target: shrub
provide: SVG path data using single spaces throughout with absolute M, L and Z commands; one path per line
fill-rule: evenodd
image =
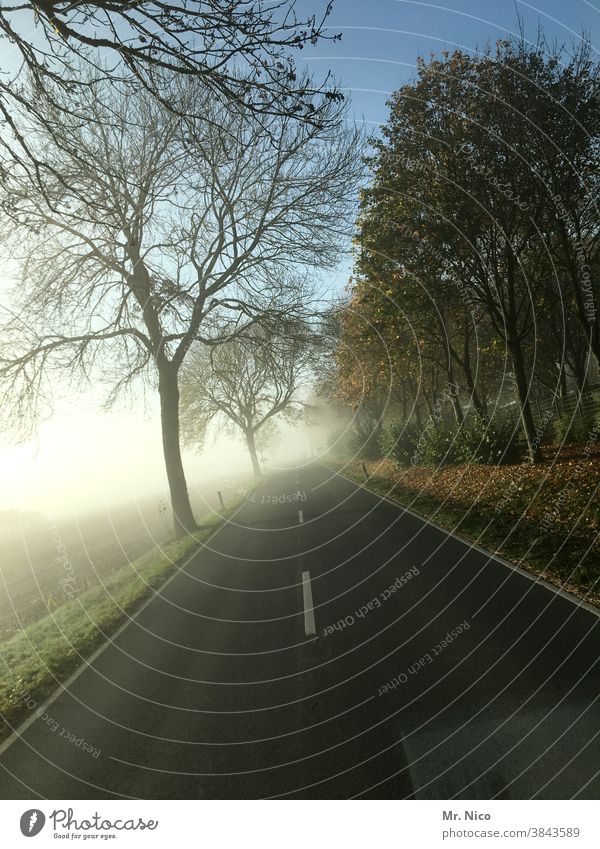
M 415 452 L 418 440 L 422 430 L 418 428 L 414 422 L 391 421 L 384 427 L 381 439 L 381 452 L 384 456 L 394 460 L 399 464 L 403 466 L 407 466 L 411 464 L 411 460 Z
M 510 417 L 497 414 L 489 420 L 478 414 L 471 414 L 460 426 L 456 424 L 450 425 L 430 417 L 421 428 L 412 422 L 405 423 L 400 421 L 390 422 L 384 429 L 381 441 L 382 453 L 404 466 L 415 465 L 440 465 L 467 462 L 485 464 L 500 464 L 515 462 L 520 454 L 518 431 Z
M 368 460 L 377 459 L 381 456 L 380 441 L 380 431 L 374 430 L 366 436 L 355 433 L 352 435 L 349 443 L 352 454 L 356 457 Z
M 421 464 L 426 465 L 440 465 L 458 463 L 463 459 L 460 445 L 457 439 L 457 426 L 452 426 L 440 421 L 436 423 L 431 417 L 422 430 L 422 434 L 417 443 L 416 450 L 411 461 L 415 465 Z
M 517 460 L 519 455 L 519 430 L 510 417 L 500 414 L 495 414 L 490 420 L 478 413 L 474 413 L 468 417 L 458 431 L 456 438 L 456 454 L 465 462 L 494 465 L 513 462 Z
M 590 433 L 598 421 L 597 417 L 587 414 L 582 418 L 578 411 L 573 414 L 567 413 L 560 414 L 555 420 L 553 424 L 553 432 L 554 440 L 559 443 L 572 444 L 581 444 L 587 442 Z

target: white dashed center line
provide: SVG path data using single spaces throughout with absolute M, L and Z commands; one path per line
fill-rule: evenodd
M 298 510 L 299 524 L 303 524 L 304 520 L 303 513 L 304 512 L 300 510 L 299 512 Z
M 302 574 L 303 596 L 304 612 L 304 628 L 306 636 L 312 636 L 316 635 L 316 629 L 310 575 L 310 571 L 304 571 Z

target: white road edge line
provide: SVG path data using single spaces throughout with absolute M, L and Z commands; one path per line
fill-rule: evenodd
M 600 610 L 596 607 L 575 595 L 539 577 L 534 573 L 528 571 L 477 544 L 473 543 L 422 515 L 408 507 L 355 481 L 343 474 L 332 469 L 327 466 L 323 467 L 352 484 L 359 489 L 363 489 L 378 499 L 383 500 L 399 509 L 404 511 L 441 532 L 457 540 L 467 547 L 473 549 L 528 579 L 535 584 L 539 585 L 599 618 L 600 618 Z
M 77 669 L 63 683 L 57 683 L 56 689 L 50 695 L 31 715 L 14 729 L 10 735 L 0 745 L 0 756 L 14 743 L 21 737 L 24 733 L 43 713 L 47 713 L 47 708 L 60 696 L 69 689 L 70 685 L 85 671 L 92 667 L 93 663 L 121 634 L 167 587 L 201 551 L 219 532 L 242 508 L 246 502 L 242 502 L 228 518 L 223 521 L 205 541 L 200 543 L 197 549 L 189 555 L 161 585 L 157 587 L 147 600 L 130 615 L 126 619 L 91 655 L 85 658 Z
M 315 636 L 316 632 L 315 617 L 314 613 L 310 573 L 309 571 L 302 571 L 303 598 L 304 612 L 304 628 L 306 636 Z
M 299 510 L 298 513 L 299 520 L 299 524 L 303 524 L 304 522 L 303 511 Z

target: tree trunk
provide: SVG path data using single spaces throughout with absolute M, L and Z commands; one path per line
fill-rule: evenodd
M 464 415 L 458 394 L 453 391 L 457 386 L 454 371 L 451 352 L 448 345 L 447 354 L 447 376 L 448 390 L 450 393 L 452 407 L 456 424 L 462 425 L 464 421 Z
M 421 405 L 417 398 L 414 403 L 414 409 L 415 421 L 418 428 L 421 428 L 422 426 Z
M 471 401 L 477 413 L 483 418 L 487 418 L 487 404 L 480 397 L 474 382 L 472 371 L 469 363 L 464 363 L 463 368 Z
M 572 351 L 568 361 L 571 368 L 572 373 L 575 380 L 578 392 L 581 394 L 587 391 L 587 355 L 585 360 L 583 363 L 577 351 Z
M 457 395 L 453 394 L 452 397 L 452 404 L 454 415 L 455 420 L 458 425 L 462 425 L 464 421 L 464 414 L 461 406 L 460 401 Z
M 464 416 L 459 397 L 452 390 L 457 386 L 454 373 L 453 364 L 453 349 L 449 338 L 447 338 L 447 331 L 442 312 L 440 314 L 440 328 L 445 352 L 447 380 L 451 394 L 451 402 L 454 416 L 456 423 L 460 426 L 464 421 Z
M 406 422 L 408 414 L 408 408 L 406 386 L 405 381 L 401 381 L 401 398 L 402 420 L 404 422 Z
M 576 315 L 585 335 L 588 347 L 595 357 L 598 366 L 600 369 L 600 329 L 596 309 L 590 310 L 591 316 L 586 310 L 580 286 L 580 270 L 574 257 L 572 247 L 567 230 L 563 222 L 560 231 L 569 271 L 576 308 Z M 581 235 L 578 231 L 577 236 L 581 241 Z
M 463 359 L 458 361 L 464 373 L 471 401 L 477 412 L 482 418 L 487 418 L 487 404 L 480 397 L 476 387 L 471 366 L 470 347 L 470 333 L 467 326 L 464 336 Z
M 448 391 L 450 394 L 452 407 L 455 421 L 460 427 L 464 422 L 464 415 L 458 393 L 454 391 L 457 387 L 457 385 L 450 355 L 448 355 L 447 372 Z
M 507 340 L 512 359 L 515 376 L 520 407 L 521 418 L 531 460 L 534 463 L 541 463 L 543 459 L 539 438 L 536 434 L 536 429 L 528 395 L 528 384 L 520 341 L 515 337 Z
M 194 531 L 197 527 L 191 507 L 180 450 L 179 399 L 179 393 L 177 372 L 168 364 L 159 368 L 159 388 L 163 450 L 172 506 L 174 532 L 176 536 L 181 536 Z
M 422 419 L 420 409 L 421 403 L 419 399 L 419 395 L 420 393 L 419 388 L 411 377 L 407 377 L 407 382 L 409 394 L 409 398 L 412 398 L 412 406 L 409 402 L 408 407 L 414 416 L 417 427 L 422 428 Z
M 568 395 L 566 374 L 563 361 L 560 363 L 559 370 L 559 376 L 560 398 L 563 399 Z
M 246 430 L 245 435 L 248 449 L 250 456 L 255 477 L 261 477 L 261 470 L 256 449 L 254 433 L 252 430 Z

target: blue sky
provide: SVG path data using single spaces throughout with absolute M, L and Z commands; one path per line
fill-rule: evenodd
M 415 74 L 416 58 L 445 50 L 475 51 L 486 43 L 518 33 L 520 16 L 526 38 L 535 42 L 539 25 L 543 28 L 548 42 L 569 46 L 586 32 L 600 60 L 600 0 L 534 0 L 530 3 L 519 0 L 441 0 L 431 3 L 414 0 L 334 0 L 333 11 L 328 21 L 329 31 L 343 33 L 341 42 L 323 42 L 297 56 L 308 63 L 315 76 L 322 79 L 330 68 L 349 96 L 352 113 L 357 121 L 364 122 L 368 133 L 375 134 L 388 115 L 387 101 L 391 93 Z M 347 253 L 336 273 L 327 276 L 331 294 L 341 293 L 351 273 L 352 257 Z M 325 8 L 324 0 L 298 0 L 297 7 L 300 14 L 305 10 L 314 13 Z
M 413 75 L 417 55 L 427 56 L 432 52 L 457 48 L 474 50 L 487 40 L 492 41 L 517 31 L 518 14 L 523 20 L 526 37 L 535 39 L 538 23 L 542 24 L 548 40 L 568 44 L 574 39 L 579 40 L 582 30 L 588 31 L 593 46 L 600 51 L 600 0 L 533 0 L 529 3 L 512 0 L 441 0 L 437 3 L 417 2 L 413 0 L 336 0 L 329 24 L 332 30 L 343 32 L 341 43 L 323 43 L 305 55 L 315 73 L 320 75 L 330 68 L 351 92 L 353 110 L 358 119 L 367 121 L 373 130 L 386 118 L 387 110 L 385 104 L 389 94 Z M 323 9 L 323 4 L 315 0 L 302 0 L 298 9 Z

